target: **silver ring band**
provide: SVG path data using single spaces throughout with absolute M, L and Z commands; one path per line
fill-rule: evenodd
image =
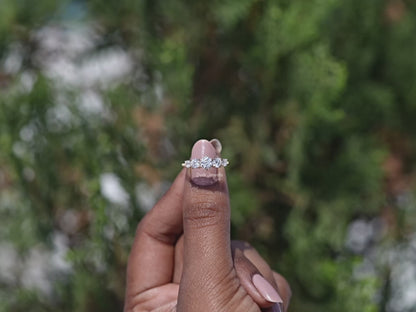
M 226 167 L 229 163 L 228 159 L 223 159 L 218 157 L 216 158 L 211 158 L 206 156 L 204 157 L 199 159 L 195 159 L 187 160 L 183 163 L 182 164 L 183 167 L 195 169 L 198 168 L 202 168 L 207 170 L 211 168 L 212 167 L 216 168 L 220 168 L 221 166 Z

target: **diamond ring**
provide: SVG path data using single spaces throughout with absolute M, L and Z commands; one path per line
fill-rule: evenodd
M 211 167 L 218 168 L 222 166 L 225 167 L 230 163 L 227 159 L 223 159 L 218 157 L 216 158 L 211 158 L 206 156 L 200 159 L 195 159 L 187 160 L 183 163 L 182 164 L 183 167 L 195 169 L 198 168 L 202 168 L 207 170 L 211 168 Z

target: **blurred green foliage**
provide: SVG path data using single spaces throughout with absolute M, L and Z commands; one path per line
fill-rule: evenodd
M 0 1 L 0 254 L 0 264 L 4 270 L 0 277 L 0 311 L 115 311 L 122 310 L 126 261 L 137 223 L 178 172 L 180 162 L 188 157 L 192 143 L 199 138 L 219 138 L 230 161 L 228 177 L 231 196 L 233 237 L 251 242 L 275 268 L 289 279 L 294 293 L 290 311 L 416 311 L 411 308 L 392 308 L 397 290 L 392 289 L 392 265 L 383 253 L 409 241 L 415 231 L 414 174 L 416 123 L 416 6 L 414 2 L 401 0 L 338 1 L 330 0 L 228 0 L 224 1 L 132 0 L 71 0 L 11 1 Z M 383 234 L 359 252 L 346 246 L 348 230 L 355 220 L 380 220 Z M 105 182 L 119 185 L 118 198 L 113 198 L 105 192 Z M 371 273 L 359 274 L 367 261 L 372 263 Z M 111 56 L 116 55 L 113 67 L 103 71 Z

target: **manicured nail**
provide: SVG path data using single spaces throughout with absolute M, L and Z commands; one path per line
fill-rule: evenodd
M 221 154 L 222 149 L 222 145 L 220 141 L 218 139 L 214 138 L 215 139 L 210 140 L 210 142 L 214 147 L 218 156 Z
M 273 305 L 272 310 L 274 312 L 284 312 L 283 308 L 283 304 L 281 303 L 275 303 L 277 304 Z
M 202 186 L 206 186 L 214 184 L 218 181 L 218 169 L 212 166 L 208 169 L 200 168 L 191 168 L 191 178 L 192 182 L 198 185 Z M 205 157 L 212 159 L 218 157 L 216 150 L 212 143 L 208 141 L 203 139 L 196 142 L 192 148 L 192 152 L 191 159 L 202 159 Z
M 255 274 L 252 278 L 252 281 L 254 285 L 259 292 L 267 301 L 275 303 L 283 303 L 283 300 L 274 288 L 264 277 L 259 274 Z

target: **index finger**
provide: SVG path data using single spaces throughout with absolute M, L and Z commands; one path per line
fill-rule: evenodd
M 168 191 L 156 204 L 140 222 L 137 229 L 135 238 L 129 258 L 127 270 L 127 281 L 126 298 L 133 297 L 146 290 L 171 282 L 173 273 L 174 261 L 174 247 L 177 240 L 183 231 L 182 226 L 182 207 L 183 193 L 185 178 L 185 170 L 182 170 L 173 183 Z

